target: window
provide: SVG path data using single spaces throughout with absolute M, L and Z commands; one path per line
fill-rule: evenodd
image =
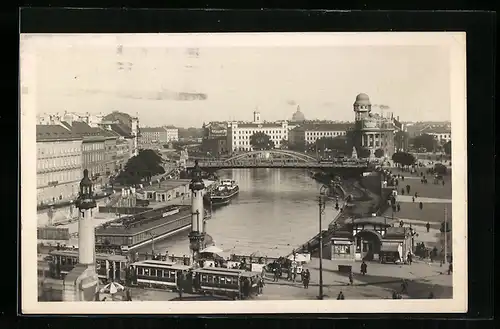
M 143 275 L 143 268 L 140 268 L 140 266 L 137 270 L 138 275 Z
M 341 255 L 341 254 L 345 255 L 349 255 L 350 253 L 350 245 L 334 245 L 334 254 Z

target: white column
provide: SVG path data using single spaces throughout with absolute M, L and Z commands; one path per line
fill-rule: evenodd
M 91 265 L 95 265 L 95 240 L 94 227 L 93 222 L 92 209 L 80 211 L 78 238 L 79 262 L 80 264 Z
M 203 230 L 203 219 L 204 215 L 203 198 L 204 190 L 200 190 L 196 191 L 192 191 L 192 231 L 202 232 Z M 197 211 L 198 213 L 200 215 L 197 215 Z

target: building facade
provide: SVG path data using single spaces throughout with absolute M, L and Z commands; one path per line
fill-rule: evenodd
M 232 152 L 243 151 L 251 151 L 253 148 L 250 142 L 252 134 L 260 132 L 268 135 L 273 142 L 275 148 L 280 148 L 283 140 L 288 140 L 288 134 L 289 130 L 287 121 L 277 122 L 262 122 L 260 112 L 256 111 L 254 113 L 254 119 L 252 123 L 238 122 L 232 122 L 228 125 L 227 134 L 227 144 Z
M 50 125 L 37 125 L 37 205 L 44 205 L 73 200 L 78 194 L 82 168 L 82 138 L 74 133 L 70 130 L 60 125 Z
M 349 123 L 305 123 L 300 125 L 293 129 L 289 133 L 289 144 L 291 144 L 305 147 L 309 144 L 315 143 L 318 139 L 323 138 L 333 138 L 342 136 L 346 136 L 347 132 L 353 129 L 353 125 Z
M 391 158 L 395 152 L 394 135 L 396 130 L 393 115 L 383 116 L 372 112 L 372 105 L 369 98 L 366 94 L 361 93 L 357 96 L 353 105 L 353 109 L 355 113 L 355 125 L 354 144 L 357 149 L 363 148 L 368 149 L 370 153 L 370 157 L 375 157 L 375 151 L 379 149 L 383 150 L 385 157 Z
M 451 128 L 447 127 L 427 127 L 420 131 L 420 134 L 427 134 L 433 136 L 434 138 L 438 143 L 438 145 L 443 145 L 448 142 L 451 141 Z
M 144 147 L 154 145 L 163 145 L 167 143 L 179 140 L 178 129 L 174 127 L 142 127 L 141 130 L 141 134 L 139 139 L 139 143 L 140 147 Z
M 139 139 L 141 134 L 141 130 L 139 127 L 139 121 L 138 117 L 134 117 L 128 114 L 121 112 L 115 111 L 103 117 L 101 124 L 104 125 L 115 125 L 120 126 L 120 130 L 125 130 L 132 140 L 132 156 L 138 155 L 139 143 Z
M 214 156 L 227 153 L 229 152 L 228 143 L 228 122 L 211 122 L 207 124 L 203 124 L 203 132 L 202 143 L 201 147 L 202 151 Z

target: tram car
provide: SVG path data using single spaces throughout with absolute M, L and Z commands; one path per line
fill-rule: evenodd
M 104 283 L 109 281 L 124 282 L 126 278 L 126 273 L 128 265 L 128 260 L 126 256 L 111 254 L 96 254 L 96 272 L 100 280 Z M 50 251 L 49 269 L 50 277 L 57 279 L 63 279 L 74 267 L 78 262 L 78 251 L 62 250 Z
M 132 272 L 132 279 L 131 277 L 132 284 L 142 287 L 151 287 L 172 290 L 177 290 L 180 283 L 182 277 L 188 277 L 191 267 L 173 262 L 156 260 L 145 260 L 143 261 L 139 261 L 131 264 Z
M 209 295 L 227 296 L 235 300 L 238 299 L 245 299 L 250 298 L 258 293 L 258 284 L 261 273 L 247 271 L 238 269 L 218 268 L 202 268 L 193 270 L 193 292 L 198 294 Z

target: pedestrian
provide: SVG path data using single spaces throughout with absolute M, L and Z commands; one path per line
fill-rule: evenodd
M 407 194 L 409 194 L 411 189 L 410 185 L 406 185 L 406 190 Z
M 401 294 L 406 294 L 407 292 L 407 283 L 405 279 L 402 279 L 401 288 Z
M 405 191 L 403 187 L 401 190 L 402 195 L 406 194 L 405 193 Z
M 434 299 L 434 295 L 432 291 L 429 293 L 428 299 Z
M 444 178 L 442 181 L 442 184 L 444 187 L 445 183 Z
M 415 198 L 416 197 L 412 196 L 412 202 L 415 202 Z
M 128 287 L 126 290 L 126 300 L 128 301 L 132 301 L 130 289 Z
M 261 276 L 259 279 L 258 286 L 258 294 L 262 294 L 263 292 L 263 287 L 265 283 L 264 284 L 264 280 Z
M 419 207 L 421 211 L 423 208 L 423 203 L 421 202 L 419 202 Z
M 303 276 L 303 284 L 305 289 L 308 289 L 310 279 L 310 275 L 309 270 L 306 270 Z
M 430 229 L 430 224 L 431 223 L 427 222 L 426 227 L 427 233 L 429 233 Z
M 418 197 L 418 192 L 417 193 L 416 191 L 414 195 L 416 200 Z
M 450 263 L 448 267 L 448 275 L 450 275 L 453 271 L 452 263 Z
M 350 285 L 353 285 L 353 277 L 352 270 L 349 274 L 349 279 Z
M 399 203 L 397 205 L 397 212 L 400 212 L 401 207 Z
M 399 224 L 400 224 L 400 227 L 403 227 L 404 225 L 404 223 L 402 219 Z
M 295 284 L 297 273 L 297 266 L 295 266 L 297 265 L 293 266 L 292 279 L 292 280 Z
M 401 180 L 404 181 L 404 177 L 405 176 L 401 175 Z
M 345 298 L 342 291 L 340 291 L 337 297 L 337 300 L 344 300 Z
M 408 252 L 407 258 L 409 266 L 410 265 L 412 265 L 412 256 L 411 252 Z
M 361 265 L 361 272 L 363 276 L 367 273 L 367 265 L 364 260 Z
M 399 299 L 399 297 L 396 291 L 393 291 L 392 295 L 392 299 Z

